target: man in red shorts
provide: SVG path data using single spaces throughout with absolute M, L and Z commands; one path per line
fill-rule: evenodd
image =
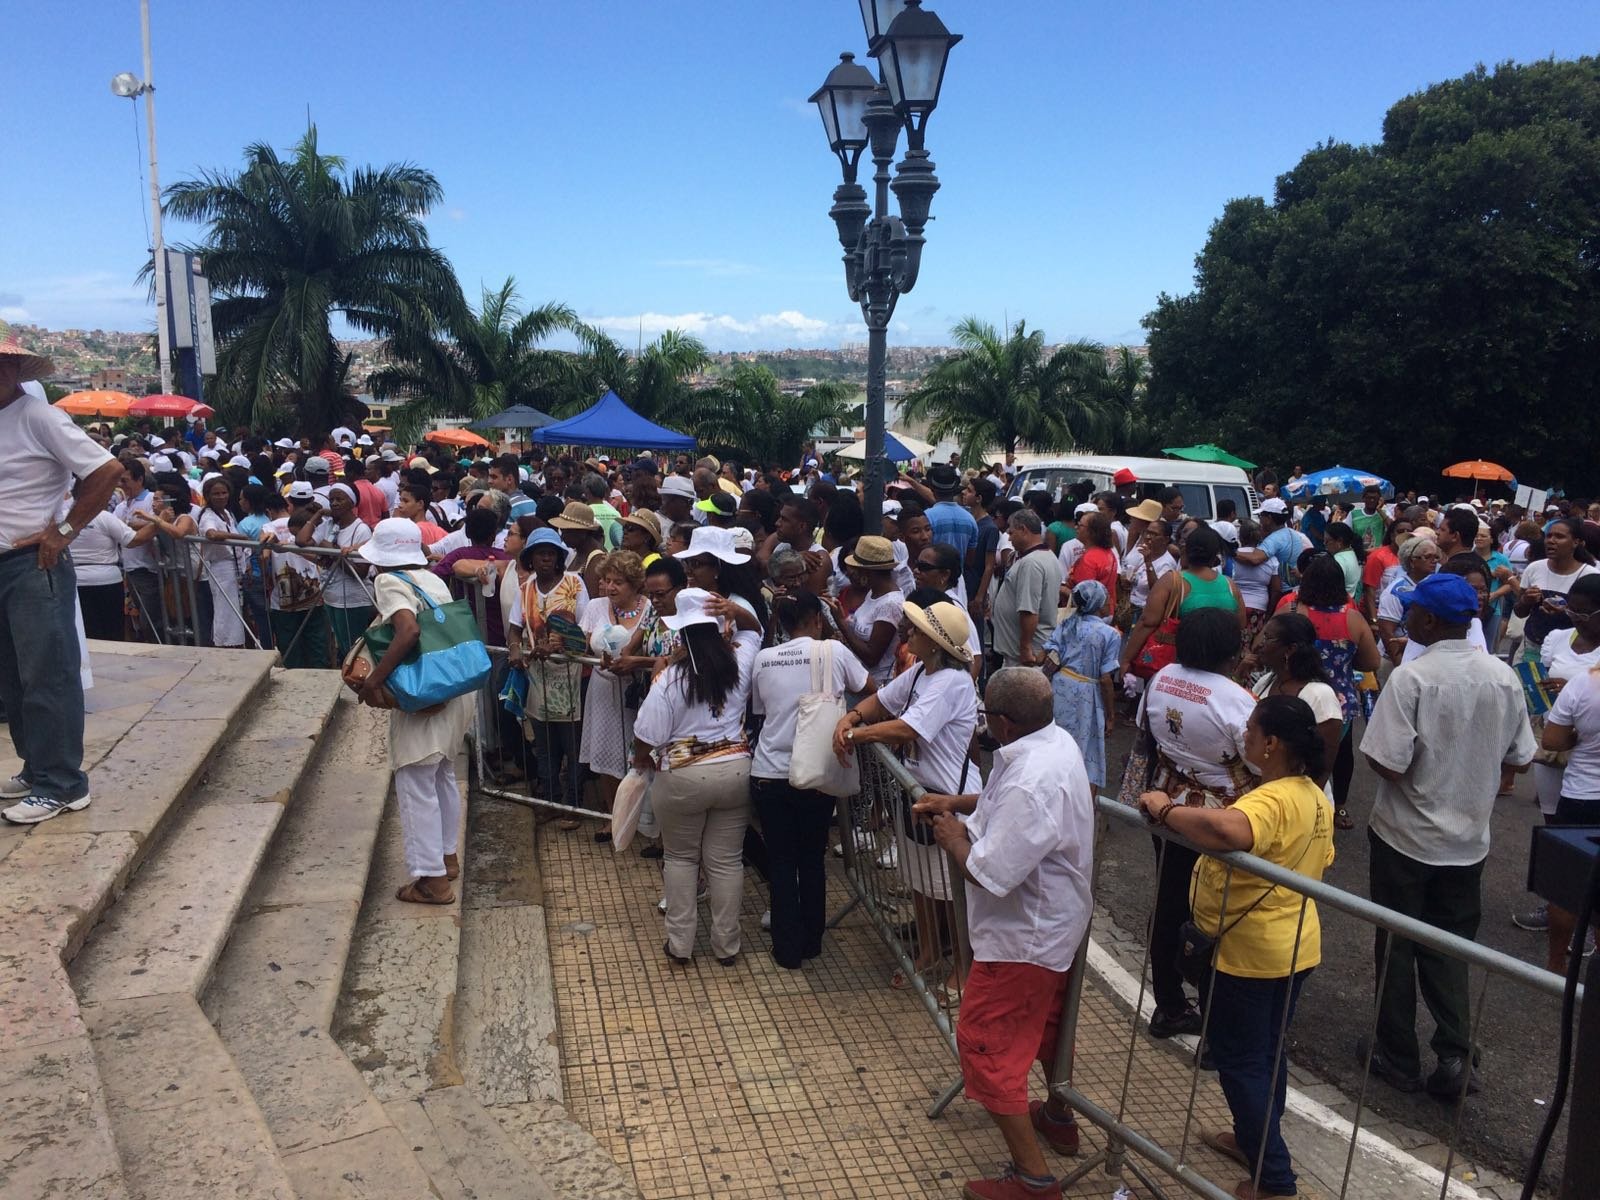
M 997 1179 L 968 1180 L 962 1194 L 970 1200 L 1035 1200 L 1061 1197 L 1060 1183 L 1046 1165 L 1038 1136 L 1063 1155 L 1078 1153 L 1078 1131 L 1070 1110 L 1057 1100 L 1029 1101 L 1029 1071 L 1036 1058 L 1051 1072 L 1069 969 L 1089 925 L 1094 817 L 1092 793 L 1080 750 L 1069 734 L 1053 723 L 1052 687 L 1047 676 L 1038 670 L 1019 667 L 998 671 L 985 692 L 988 730 L 1000 744 L 988 782 L 979 796 L 924 796 L 915 809 L 931 818 L 938 843 L 953 856 L 965 879 L 970 943 L 974 957 L 958 1019 L 957 1042 L 967 1097 L 985 1106 L 1004 1137 L 1013 1162 Z

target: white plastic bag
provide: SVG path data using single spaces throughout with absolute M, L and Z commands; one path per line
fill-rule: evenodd
M 859 765 L 854 759 L 848 767 L 840 764 L 833 750 L 834 730 L 848 709 L 843 696 L 832 691 L 834 641 L 814 643 L 811 661 L 812 691 L 799 697 L 788 781 L 794 788 L 818 791 L 834 797 L 852 796 L 859 791 Z
M 625 850 L 631 842 L 638 827 L 646 796 L 654 773 L 631 769 L 618 786 L 611 816 L 613 850 L 617 852 Z

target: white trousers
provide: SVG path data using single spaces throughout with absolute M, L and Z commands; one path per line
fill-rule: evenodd
M 452 759 L 442 755 L 434 759 L 397 768 L 393 774 L 407 869 L 413 877 L 441 877 L 445 875 L 444 855 L 457 853 L 461 808 L 461 799 Z

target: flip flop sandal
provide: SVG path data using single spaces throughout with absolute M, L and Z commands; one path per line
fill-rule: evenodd
M 1239 1147 L 1233 1134 L 1227 1131 L 1211 1131 L 1202 1133 L 1202 1140 L 1206 1145 L 1225 1157 L 1248 1169 L 1252 1166 Z
M 453 903 L 455 898 L 452 890 L 440 897 L 425 891 L 418 886 L 417 882 L 413 881 L 399 889 L 396 894 L 396 898 L 403 902 L 433 905 L 447 905 Z

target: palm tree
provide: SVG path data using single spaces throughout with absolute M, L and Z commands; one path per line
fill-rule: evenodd
M 1028 331 L 1020 319 L 1003 340 L 993 326 L 969 316 L 951 331 L 958 350 L 931 369 L 900 407 L 905 419 L 929 421 L 929 440 L 957 439 L 964 460 L 975 461 L 992 448 L 1008 456 L 1024 444 L 1037 451 L 1066 449 L 1107 436 L 1112 424 L 1105 392 L 1106 369 L 1103 346 L 1089 341 L 1066 342 L 1047 355 L 1042 330 Z
M 688 380 L 709 363 L 709 352 L 700 340 L 672 329 L 665 332 L 635 355 L 629 355 L 620 344 L 598 328 L 579 322 L 571 327 L 581 346 L 565 380 L 565 398 L 555 415 L 568 416 L 589 406 L 608 388 L 615 391 L 639 416 L 678 429 L 692 428 L 694 421 L 694 392 Z
M 841 382 L 820 382 L 800 393 L 784 392 L 772 371 L 766 367 L 742 362 L 717 386 L 694 394 L 692 408 L 694 432 L 703 447 L 716 448 L 760 464 L 798 462 L 806 440 L 816 432 L 834 433 L 860 419 L 860 406 L 849 403 L 856 389 Z
M 346 171 L 343 158 L 320 153 L 313 125 L 286 159 L 261 142 L 247 146 L 243 171 L 205 173 L 167 188 L 165 210 L 172 217 L 209 225 L 205 242 L 185 249 L 203 256 L 213 292 L 212 324 L 220 343 L 215 393 L 228 422 L 262 426 L 292 411 L 298 431 L 315 435 L 356 414 L 345 383 L 347 365 L 334 337 L 331 318 L 336 314 L 357 331 L 408 346 L 459 318 L 464 305 L 453 270 L 443 254 L 431 245 L 421 217 L 443 197 L 434 175 L 409 163 Z
M 518 404 L 546 410 L 560 405 L 571 385 L 574 356 L 539 346 L 552 333 L 575 328 L 576 316 L 567 305 L 551 301 L 524 313 L 514 278 L 508 277 L 497 289 L 484 288 L 477 311 L 465 309 L 450 326 L 448 341 L 417 330 L 390 340 L 391 364 L 370 375 L 368 385 L 377 398 L 409 398 L 390 412 L 391 423 L 401 438 L 413 436 L 428 419 L 438 416 L 488 417 Z
M 1154 435 L 1146 405 L 1150 367 L 1148 358 L 1123 345 L 1112 351 L 1107 374 L 1105 394 L 1110 407 L 1113 423 L 1106 451 L 1144 453 L 1150 449 Z

